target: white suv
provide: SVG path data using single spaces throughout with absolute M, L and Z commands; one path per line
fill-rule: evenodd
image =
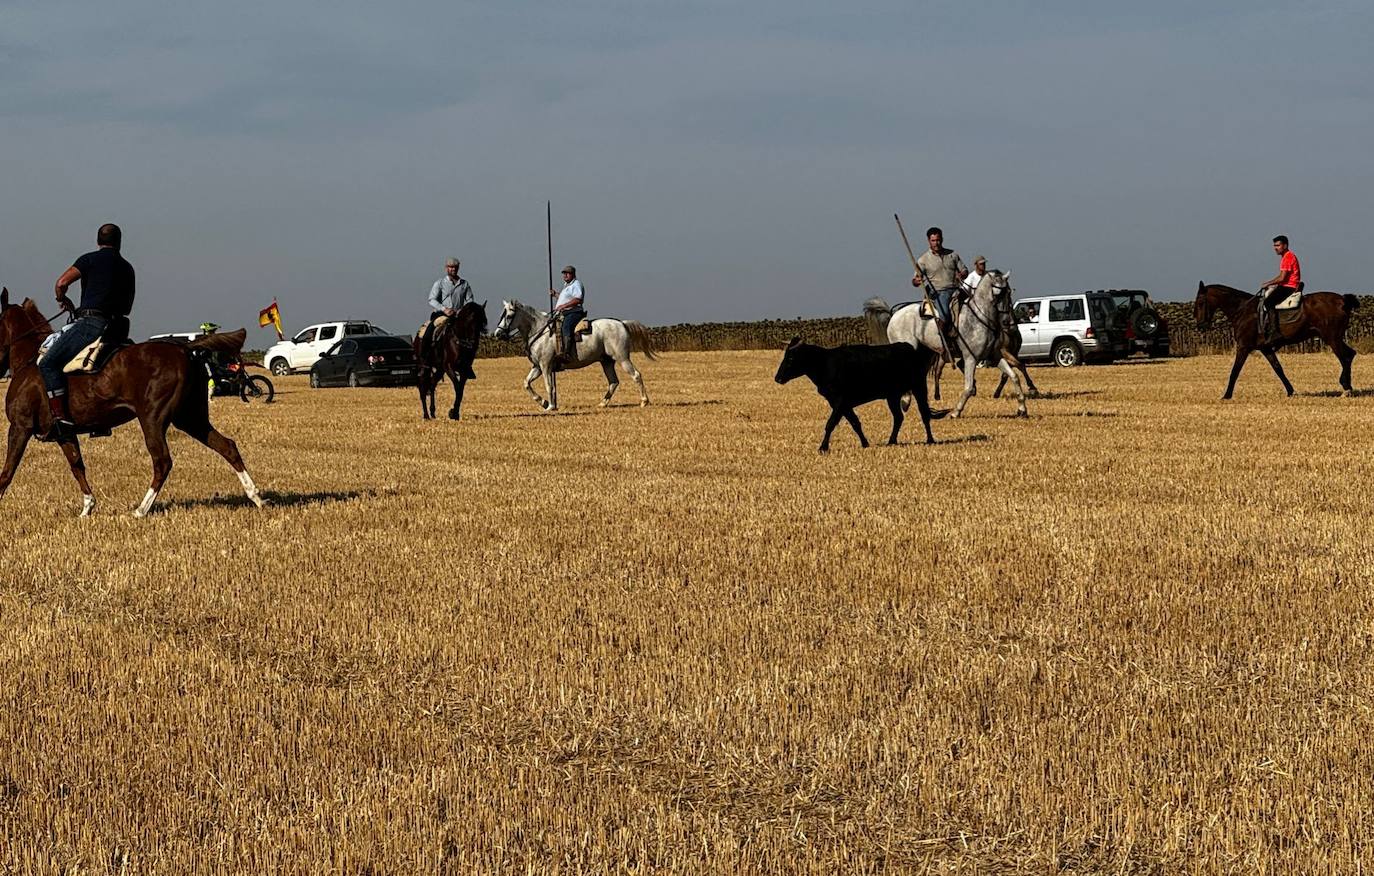
M 296 371 L 308 371 L 321 356 L 325 352 L 345 337 L 359 335 L 389 335 L 386 331 L 365 321 L 336 321 L 309 326 L 290 339 L 280 341 L 269 348 L 264 355 L 263 362 L 275 375 L 284 376 Z
M 1031 360 L 1048 359 L 1063 367 L 1077 366 L 1087 359 L 1110 359 L 1127 355 L 1128 349 L 1124 336 L 1112 329 L 1115 304 L 1110 294 L 1086 292 L 1024 299 L 1016 303 L 1013 312 L 1023 341 L 1018 357 Z

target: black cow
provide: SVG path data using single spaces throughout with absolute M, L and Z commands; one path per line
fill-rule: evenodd
M 854 409 L 858 405 L 881 399 L 886 399 L 893 417 L 893 425 L 888 444 L 895 444 L 903 419 L 901 400 L 906 393 L 913 393 L 925 430 L 927 444 L 935 443 L 930 427 L 930 419 L 944 417 L 949 410 L 931 411 L 927 396 L 927 374 L 936 357 L 934 352 L 924 347 L 917 348 L 903 342 L 877 346 L 847 345 L 829 349 L 802 343 L 799 337 L 792 337 L 775 377 L 777 383 L 782 384 L 803 375 L 811 379 L 818 391 L 830 404 L 832 409 L 819 450 L 827 454 L 832 433 L 842 416 L 850 423 L 864 448 L 869 446 Z

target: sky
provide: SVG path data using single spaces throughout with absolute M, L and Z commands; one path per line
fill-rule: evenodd
M 1010 271 L 1018 296 L 1101 288 L 1145 288 L 1161 301 L 1191 298 L 1200 279 L 1253 289 L 1278 271 L 1269 239 L 1288 233 L 1310 289 L 1365 292 L 1374 215 L 1374 13 L 1366 2 L 966 3 L 628 0 L 540 2 L 148 2 L 0 2 L 0 283 L 48 307 L 55 279 L 111 220 L 124 227 L 124 252 L 139 272 L 134 336 L 191 329 L 203 321 L 250 326 L 250 346 L 273 338 L 254 318 L 275 297 L 289 332 L 328 319 L 365 318 L 404 333 L 429 315 L 425 299 L 447 256 L 458 256 L 479 300 L 547 302 L 545 201 L 552 202 L 554 266 L 577 265 L 591 313 L 657 324 L 856 314 L 867 296 L 910 299 L 910 266 L 892 217 L 899 212 L 919 254 L 926 225 L 941 225 L 952 249 Z

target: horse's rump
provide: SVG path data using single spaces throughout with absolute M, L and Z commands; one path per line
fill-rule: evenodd
M 225 333 L 214 333 L 191 341 L 185 346 L 191 350 L 210 352 L 221 352 L 239 355 L 246 340 L 246 329 L 242 328 L 233 332 Z

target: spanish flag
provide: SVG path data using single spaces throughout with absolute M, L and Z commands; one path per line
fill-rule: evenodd
M 282 329 L 282 325 L 279 308 L 275 298 L 270 306 L 260 311 L 259 316 L 259 323 L 260 327 L 265 327 L 269 325 L 273 325 L 280 340 L 284 338 Z

